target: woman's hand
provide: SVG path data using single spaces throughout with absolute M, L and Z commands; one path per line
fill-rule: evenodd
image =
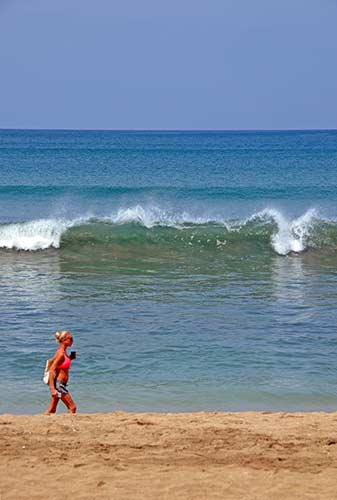
M 58 397 L 58 391 L 54 388 L 52 388 L 51 391 L 51 396 L 54 397 Z

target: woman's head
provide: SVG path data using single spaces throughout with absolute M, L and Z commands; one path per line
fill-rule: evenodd
M 59 331 L 55 333 L 56 341 L 61 344 L 62 343 L 66 342 L 68 343 L 72 343 L 73 339 L 72 335 L 70 331 Z

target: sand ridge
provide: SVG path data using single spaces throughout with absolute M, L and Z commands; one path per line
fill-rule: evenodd
M 162 414 L 114 412 L 109 414 L 46 415 L 26 416 L 0 415 L 0 500 L 57 498 L 88 499 L 246 499 L 252 500 L 277 499 L 337 499 L 337 413 L 271 413 L 267 412 Z

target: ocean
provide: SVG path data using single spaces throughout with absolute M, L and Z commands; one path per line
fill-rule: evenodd
M 0 413 L 37 414 L 47 408 L 49 393 L 42 380 L 45 361 L 58 348 L 53 338 L 56 330 L 71 329 L 78 358 L 71 364 L 70 391 L 81 412 L 104 412 L 113 410 L 175 412 L 202 410 L 282 410 L 286 411 L 337 410 L 337 305 L 337 131 L 195 132 L 0 130 Z

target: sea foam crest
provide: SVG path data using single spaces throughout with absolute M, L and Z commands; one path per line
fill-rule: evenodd
M 250 220 L 256 219 L 271 220 L 275 222 L 277 226 L 277 232 L 272 235 L 271 240 L 271 245 L 275 252 L 281 255 L 286 255 L 291 252 L 300 253 L 307 249 L 309 244 L 309 238 L 314 221 L 318 218 L 315 209 L 311 209 L 301 216 L 292 220 L 289 220 L 278 211 L 273 209 L 266 209 L 251 217 Z
M 206 224 L 212 222 L 223 224 L 226 224 L 222 217 L 199 216 L 193 215 L 186 211 L 179 213 L 171 213 L 156 206 L 145 207 L 145 208 L 140 205 L 136 205 L 132 207 L 120 209 L 115 213 L 114 213 L 108 218 L 104 218 L 114 224 L 119 224 L 136 223 L 142 225 L 147 228 L 151 228 L 157 226 L 163 226 L 180 228 L 185 224 Z
M 30 251 L 46 249 L 50 247 L 59 248 L 62 234 L 75 223 L 72 222 L 53 219 L 42 219 L 28 222 L 8 224 L 0 227 L 0 248 L 23 250 Z
M 116 213 L 111 215 L 109 219 L 112 223 L 117 224 L 138 223 L 145 226 L 145 227 L 150 228 L 159 223 L 159 219 L 163 217 L 163 212 L 156 208 L 145 210 L 141 205 L 137 205 L 129 208 L 119 209 Z

